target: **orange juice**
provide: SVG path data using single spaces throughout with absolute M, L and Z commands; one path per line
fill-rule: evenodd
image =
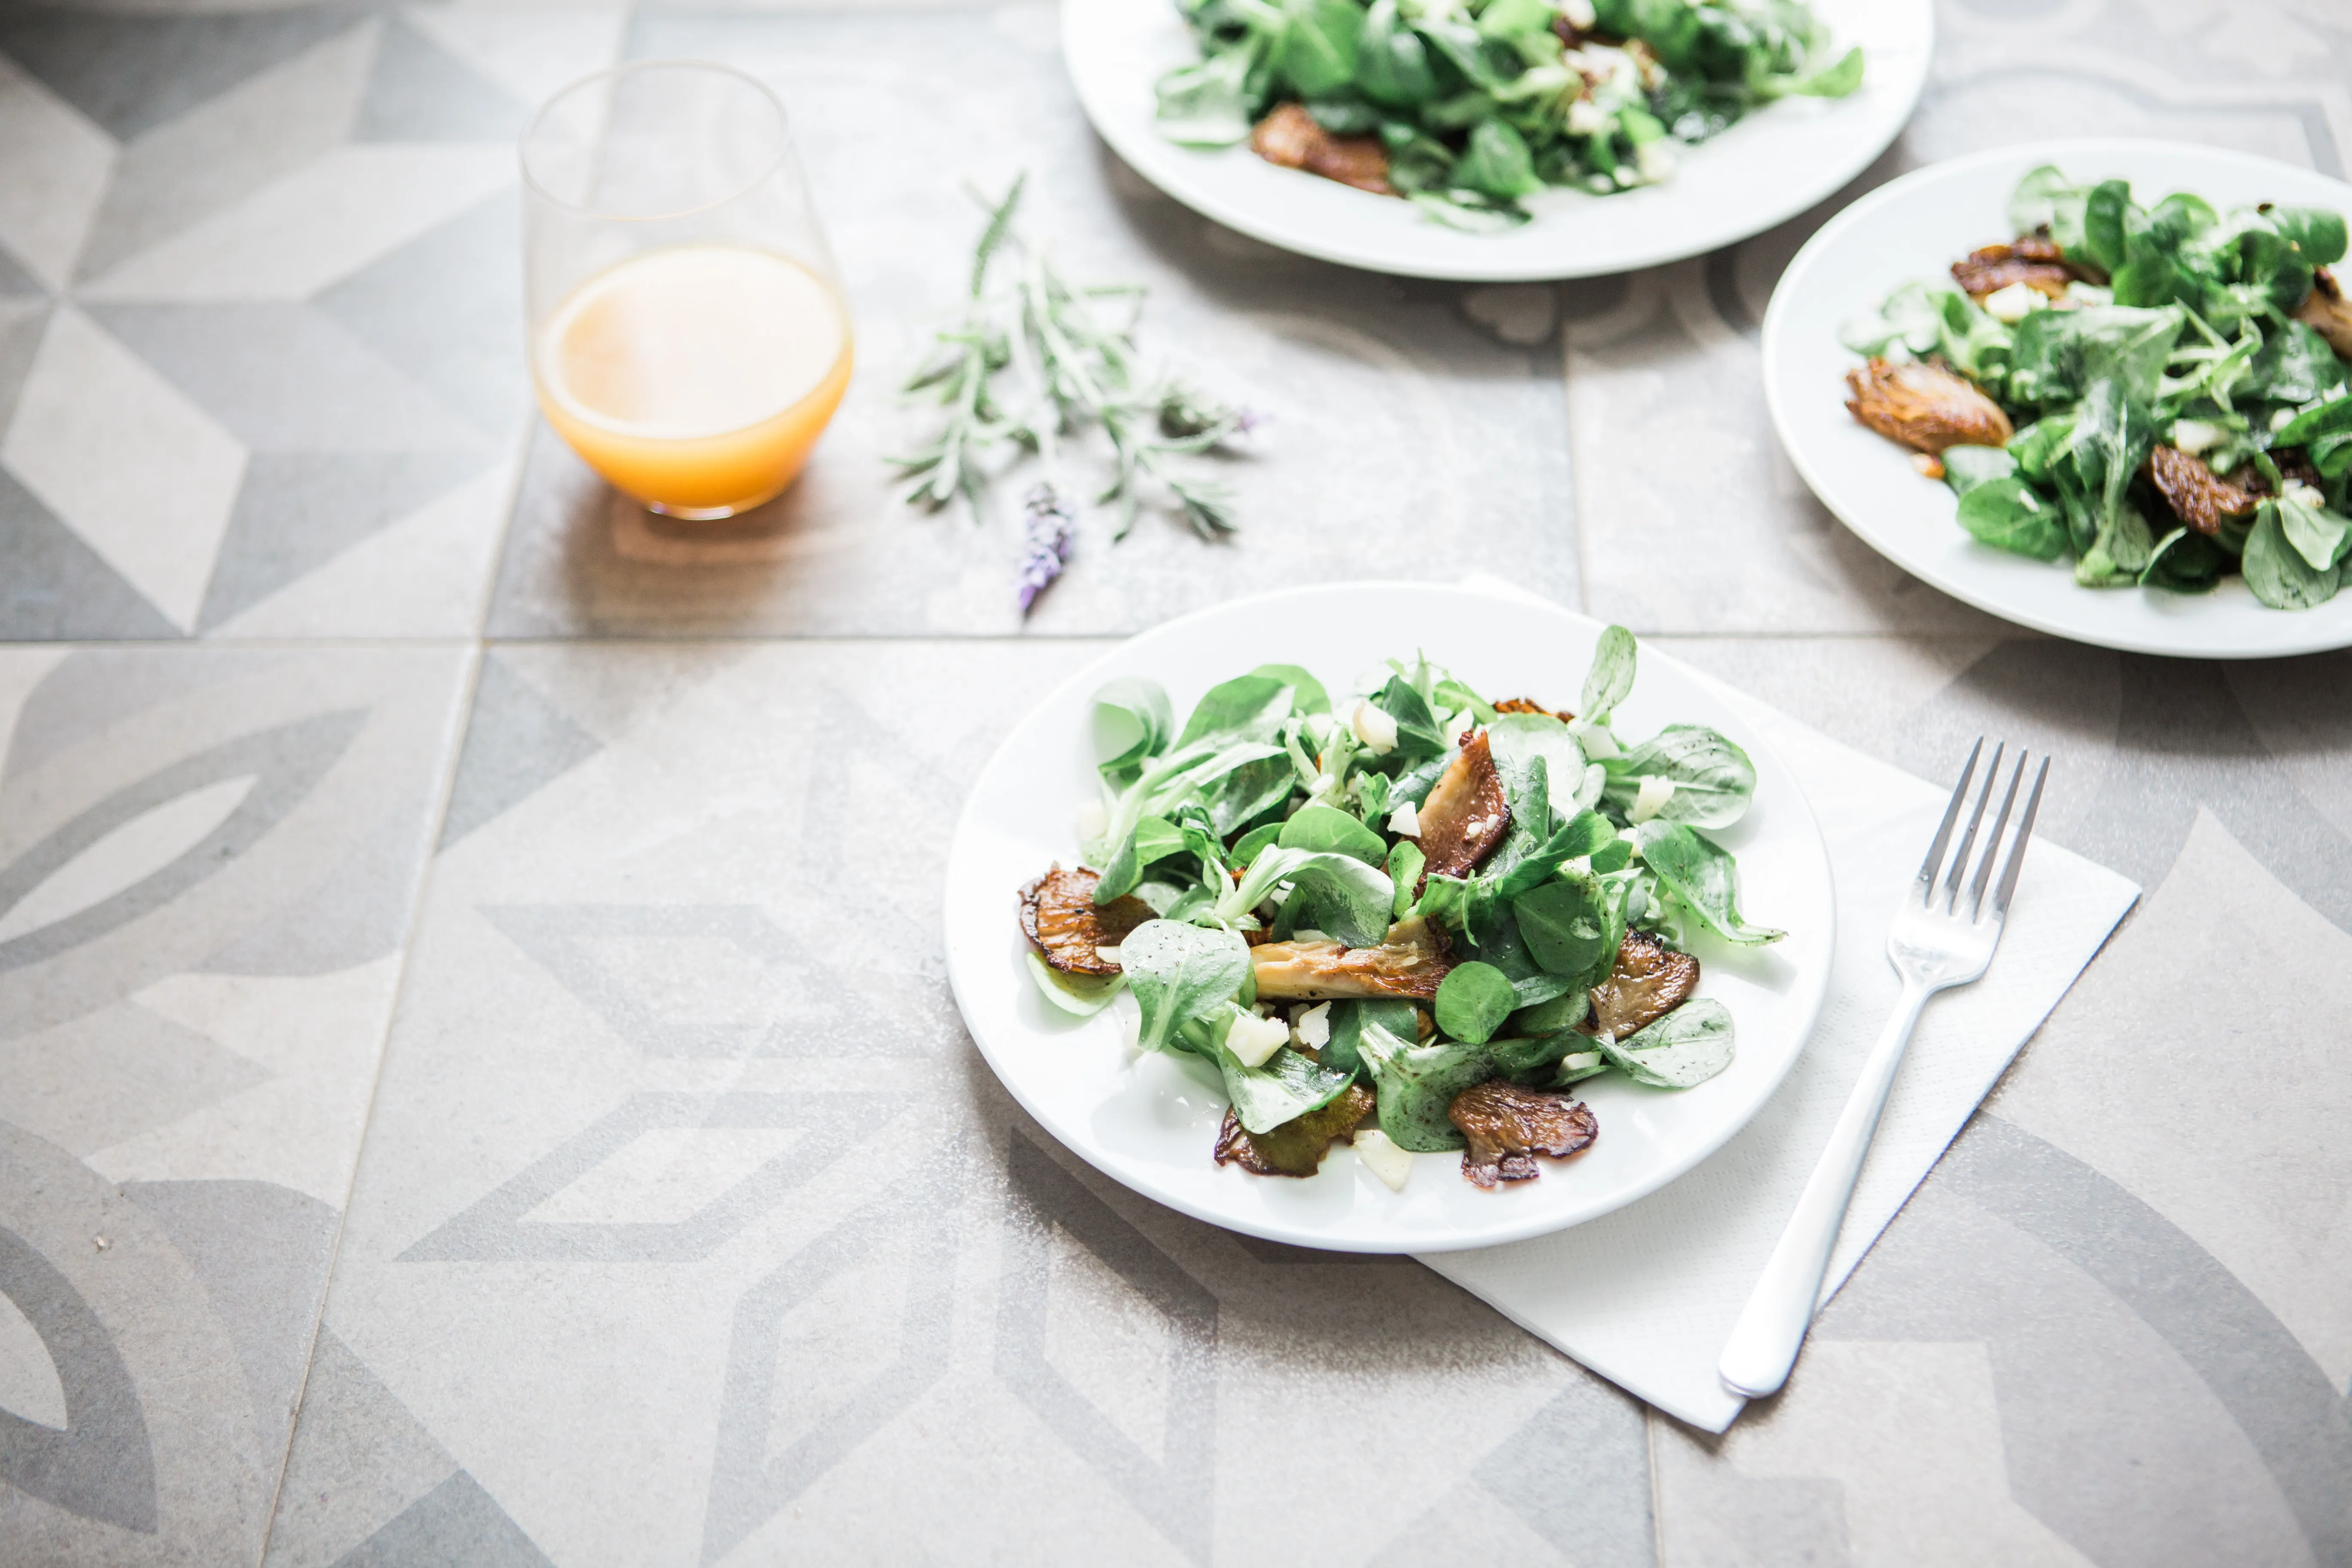
M 566 299 L 541 328 L 532 360 L 541 405 L 550 422 L 577 453 L 617 488 L 660 510 L 685 516 L 718 517 L 768 500 L 796 477 L 844 395 L 854 358 L 847 313 L 830 284 L 808 269 L 772 252 L 731 245 L 697 245 L 645 252 L 593 278 Z

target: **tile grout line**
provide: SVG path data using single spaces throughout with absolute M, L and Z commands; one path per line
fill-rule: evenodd
M 1571 525 L 1577 574 L 1577 610 L 1590 616 L 1591 597 L 1585 525 L 1587 519 L 1587 483 L 1576 437 L 1576 421 L 1573 410 L 1573 323 L 1570 314 L 1566 283 L 1553 285 L 1559 321 L 1559 343 L 1562 396 L 1563 439 L 1570 469 Z
M 372 1080 L 352 1158 L 352 1173 L 338 1215 L 319 1305 L 303 1359 L 302 1376 L 294 1393 L 285 1447 L 264 1519 L 256 1568 L 266 1563 L 315 1359 L 316 1346 L 340 1265 L 340 1252 L 393 1034 L 405 996 L 408 968 L 424 917 L 437 855 L 435 849 L 452 795 L 485 656 L 483 643 L 476 638 L 445 730 L 446 758 L 422 833 L 423 855 L 410 912 L 400 941 L 398 969 L 381 1037 L 376 1071 Z

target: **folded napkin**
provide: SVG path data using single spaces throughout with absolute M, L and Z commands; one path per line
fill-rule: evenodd
M 1595 1372 L 1683 1421 L 1720 1433 L 1743 1407 L 1716 1376 L 1720 1352 L 1792 1209 L 1900 988 L 1884 951 L 1890 920 L 1916 869 L 1949 793 L 1839 744 L 1756 700 L 1711 682 L 1776 749 L 1797 776 L 1820 821 L 1832 864 L 1838 928 L 1828 994 L 1811 1040 L 1782 1086 L 1746 1129 L 1700 1166 L 1651 1196 L 1584 1226 L 1509 1247 L 1425 1256 L 1420 1260 Z M 1930 1000 L 1896 1080 L 1833 1257 L 1823 1300 L 1843 1283 L 2139 894 L 2126 879 L 2038 837 L 2028 851 L 2001 943 L 1985 978 Z

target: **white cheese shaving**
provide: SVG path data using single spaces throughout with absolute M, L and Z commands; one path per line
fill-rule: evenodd
M 1290 940 L 1296 942 L 1336 942 L 1337 939 L 1318 928 L 1307 927 L 1295 929 Z
M 2282 498 L 2314 510 L 2325 510 L 2326 502 L 2323 493 L 2301 479 L 2288 479 L 2283 488 Z
M 1475 728 L 1476 723 L 1475 714 L 1471 710 L 1465 710 L 1453 715 L 1444 726 L 1443 732 L 1449 746 L 1458 746 L 1463 737 Z
M 1559 8 L 1561 16 L 1571 26 L 1580 32 L 1591 31 L 1597 24 L 1597 13 L 1591 0 L 1560 0 Z
M 1405 837 L 1418 838 L 1422 831 L 1416 805 L 1408 800 L 1399 805 L 1388 818 L 1388 826 L 1391 832 Z
M 1292 1028 L 1293 1037 L 1300 1045 L 1318 1051 L 1328 1044 L 1330 1037 L 1329 1002 L 1323 1002 L 1298 1011 L 1293 1020 Z
M 1108 818 L 1106 809 L 1099 802 L 1086 802 L 1077 806 L 1074 815 L 1074 828 L 1081 844 L 1092 844 L 1108 831 Z
M 1359 700 L 1351 713 L 1351 727 L 1358 739 L 1376 754 L 1385 754 L 1394 749 L 1399 738 L 1395 720 L 1384 710 L 1368 701 Z
M 2178 449 L 2191 455 L 2200 454 L 2219 443 L 2225 434 L 2221 426 L 2207 422 L 2190 419 L 2181 419 L 2175 422 L 2172 443 Z
M 1402 1192 L 1411 1175 L 1413 1155 L 1395 1143 L 1377 1128 L 1357 1131 L 1353 1139 L 1353 1146 L 1366 1168 L 1392 1191 Z
M 2296 411 L 2292 408 L 2281 408 L 2274 413 L 2270 422 L 2270 428 L 2273 433 L 2282 430 L 2296 417 Z
M 1566 129 L 1571 135 L 1591 136 L 1598 134 L 1607 128 L 1611 119 L 1589 98 L 1580 97 L 1570 104 L 1566 118 Z
M 1601 726 L 1579 720 L 1570 723 L 1568 727 L 1580 744 L 1586 757 L 1594 762 L 1621 755 L 1621 750 L 1607 729 Z
M 1247 1068 L 1260 1067 L 1288 1042 L 1291 1032 L 1286 1023 L 1279 1019 L 1265 1019 L 1245 1014 L 1235 1016 L 1225 1037 L 1224 1047 Z
M 1677 161 L 1672 147 L 1663 140 L 1642 142 L 1635 149 L 1636 164 L 1643 180 L 1652 184 L 1663 183 L 1672 177 L 1677 168 Z
M 1095 949 L 1097 959 L 1101 962 L 1116 964 L 1121 963 L 1121 949 L 1116 945 L 1098 945 Z
M 2004 324 L 2015 324 L 2035 310 L 2046 307 L 2046 296 L 2024 282 L 2016 282 L 1990 293 L 1982 301 L 1983 310 Z
M 1654 818 L 1673 799 L 1676 786 L 1672 779 L 1645 774 L 1641 780 L 1637 795 L 1627 814 L 1630 822 L 1637 824 Z

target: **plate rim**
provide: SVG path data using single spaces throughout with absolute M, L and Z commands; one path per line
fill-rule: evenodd
M 2288 171 L 2299 177 L 2328 181 L 2344 190 L 2347 216 L 2352 216 L 2352 182 L 2257 153 L 2168 138 L 2099 136 L 2019 141 L 1945 159 L 1908 171 L 1863 195 L 1825 222 L 1791 258 L 1774 288 L 1761 323 L 1759 347 L 1764 396 L 1777 441 L 1811 495 L 1852 534 L 1914 579 L 2002 621 L 2064 640 L 2134 654 L 2236 661 L 2296 657 L 2352 647 L 2352 616 L 2332 629 L 2302 613 L 2260 608 L 2264 616 L 2287 617 L 2286 632 L 2308 626 L 2310 636 L 2191 646 L 2158 635 L 2105 630 L 2007 601 L 1998 592 L 1901 552 L 1893 539 L 1855 518 L 1833 497 L 1834 486 L 1814 453 L 1793 437 L 1793 415 L 1784 399 L 1783 367 L 1790 355 L 1790 321 L 1807 274 L 1881 209 L 1916 189 L 2010 163 L 2059 163 L 2070 156 L 2190 154 Z M 2082 595 L 2127 591 L 2075 588 Z
M 981 783 L 998 768 L 1031 717 L 1090 682 L 1099 682 L 1104 668 L 1144 637 L 1160 635 L 1234 610 L 1368 589 L 1458 593 L 1523 610 L 1538 610 L 1599 626 L 1608 625 L 1584 612 L 1519 592 L 1472 583 L 1430 584 L 1401 579 L 1362 579 L 1276 589 L 1202 606 L 1119 639 L 1028 704 L 975 774 L 950 838 L 940 898 L 950 990 L 966 1030 L 994 1078 L 1048 1137 L 1110 1180 L 1139 1197 L 1225 1231 L 1316 1250 L 1390 1256 L 1473 1250 L 1525 1241 L 1598 1220 L 1638 1203 L 1712 1159 L 1766 1111 L 1812 1041 L 1836 962 L 1837 885 L 1829 847 L 1811 803 L 1771 738 L 1748 722 L 1748 745 L 1788 778 L 1811 863 L 1818 868 L 1824 905 L 1820 961 L 1811 975 L 1799 982 L 1794 1043 L 1745 1114 L 1728 1122 L 1719 1136 L 1676 1162 L 1668 1161 L 1609 1207 L 1563 1221 L 1540 1217 L 1472 1238 L 1417 1240 L 1385 1246 L 1370 1239 L 1315 1239 L 1299 1231 L 1214 1211 L 1182 1196 L 1150 1190 L 1104 1163 L 1088 1146 L 1065 1138 L 1000 1061 L 967 999 L 962 978 L 970 945 L 956 938 L 956 869 L 965 846 L 980 830 L 974 819 Z M 1643 649 L 1730 706 L 1738 691 L 1654 646 Z
M 1079 71 L 1072 44 L 1079 9 L 1102 0 L 1060 0 L 1057 39 L 1066 74 L 1092 129 L 1129 169 L 1159 191 L 1205 218 L 1275 247 L 1330 263 L 1390 276 L 1467 283 L 1542 282 L 1617 275 L 1691 258 L 1742 242 L 1791 219 L 1828 198 L 1861 174 L 1899 138 L 1916 113 L 1927 84 L 1936 51 L 1937 26 L 1933 0 L 1885 0 L 1914 7 L 1922 31 L 1908 78 L 1897 78 L 1897 100 L 1890 100 L 1884 130 L 1852 139 L 1853 151 L 1826 161 L 1783 187 L 1803 199 L 1775 202 L 1772 215 L 1752 224 L 1743 221 L 1696 239 L 1630 247 L 1621 254 L 1580 261 L 1479 264 L 1471 251 L 1462 262 L 1445 265 L 1384 257 L 1376 250 L 1287 233 L 1277 224 L 1262 223 L 1235 204 L 1185 182 L 1167 183 L 1155 173 L 1158 159 L 1138 153 L 1139 141 L 1099 98 L 1100 83 L 1090 84 Z

